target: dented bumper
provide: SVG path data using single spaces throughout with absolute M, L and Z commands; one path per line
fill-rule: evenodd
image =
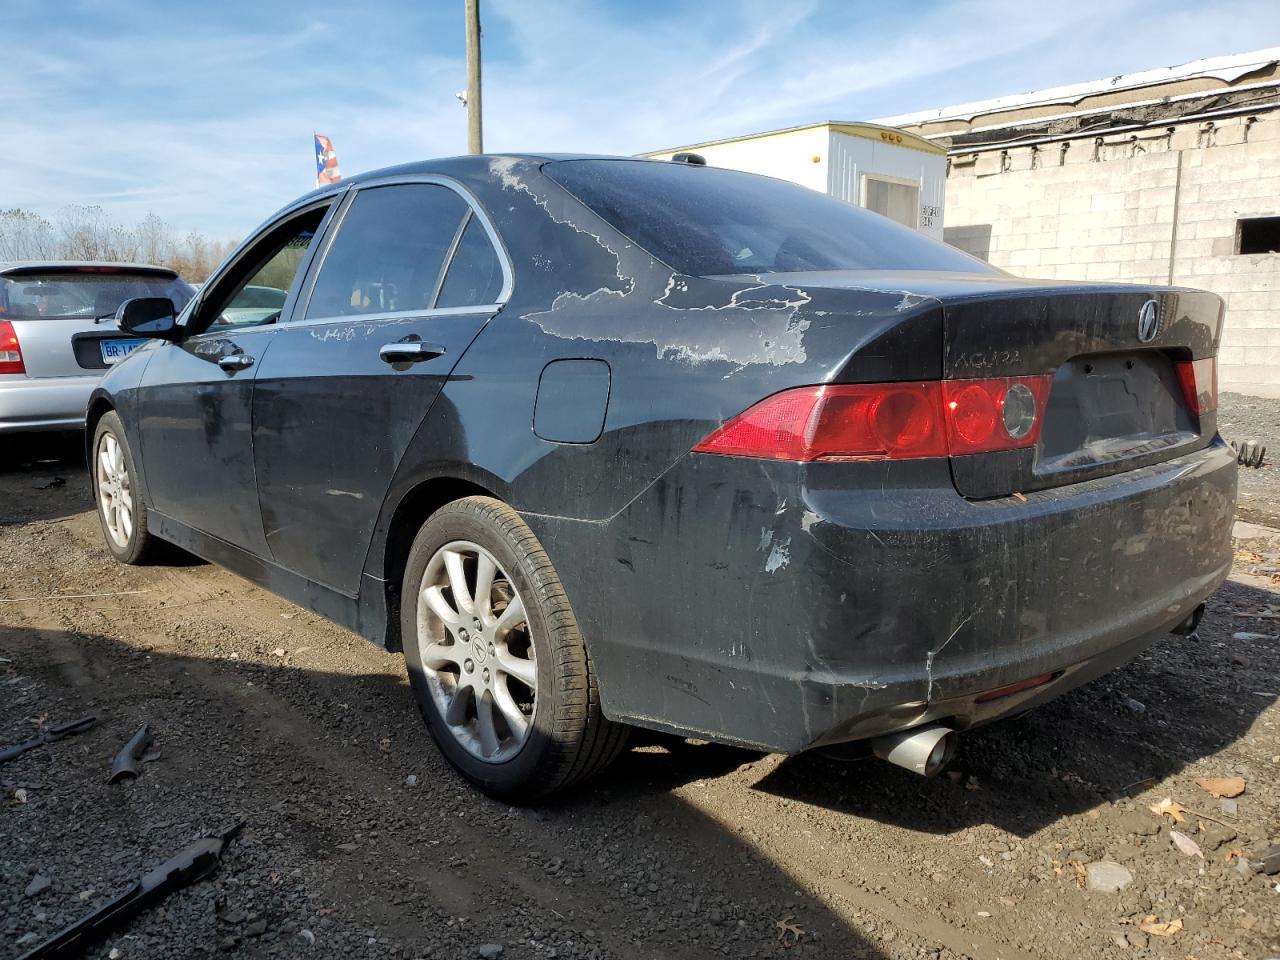
M 956 493 L 946 460 L 793 464 L 693 455 L 684 459 L 613 519 L 602 524 L 529 517 L 560 573 L 588 641 L 608 716 L 636 724 L 782 752 L 877 735 L 928 721 L 944 720 L 961 729 L 1025 709 L 1124 663 L 1187 617 L 1228 575 L 1237 466 L 1221 440 L 1192 454 L 1116 475 L 1016 497 L 970 502 Z M 1052 681 L 1015 695 L 980 703 L 982 693 L 1048 673 Z

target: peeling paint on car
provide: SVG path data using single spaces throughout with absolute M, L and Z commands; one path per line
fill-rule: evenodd
M 790 561 L 790 548 L 791 540 L 789 536 L 780 540 L 772 542 L 770 551 L 764 567 L 765 572 L 773 573 L 787 565 Z

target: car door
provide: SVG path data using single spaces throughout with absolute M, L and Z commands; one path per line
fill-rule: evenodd
M 444 179 L 419 178 L 356 186 L 313 265 L 293 320 L 280 328 L 270 352 L 258 369 L 253 399 L 256 477 L 266 542 L 276 563 L 350 597 L 357 594 L 366 549 L 396 466 L 460 356 L 508 296 L 512 279 L 508 261 L 486 215 L 461 187 Z
M 138 396 L 143 466 L 150 506 L 159 513 L 196 530 L 263 556 L 266 551 L 253 473 L 251 418 L 254 375 L 276 334 L 278 316 L 289 309 L 311 255 L 312 241 L 320 232 L 333 201 L 332 197 L 284 215 L 252 241 L 207 285 L 182 321 L 188 332 L 177 342 L 161 344 L 148 364 L 141 381 Z M 270 287 L 284 292 L 285 305 L 273 313 L 241 308 L 246 288 Z

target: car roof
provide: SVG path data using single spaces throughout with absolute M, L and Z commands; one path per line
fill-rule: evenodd
M 254 236 L 284 216 L 325 198 L 337 195 L 350 187 L 390 178 L 422 176 L 471 177 L 478 175 L 494 177 L 499 176 L 493 167 L 493 160 L 526 161 L 539 164 L 572 160 L 604 160 L 646 164 L 670 165 L 671 161 L 662 161 L 623 155 L 590 154 L 541 152 L 537 153 L 494 153 L 462 155 L 417 161 L 366 171 L 345 177 L 337 182 L 325 185 L 300 196 L 276 211 L 256 228 L 249 236 Z
M 41 261 L 35 260 L 22 260 L 20 261 L 0 261 L 0 276 L 9 275 L 22 275 L 36 273 L 71 273 L 87 271 L 91 268 L 101 269 L 105 272 L 121 272 L 146 273 L 175 278 L 179 275 L 170 268 L 149 264 L 122 262 L 54 260 Z
M 450 172 L 473 172 L 478 168 L 488 168 L 493 160 L 520 160 L 536 162 L 593 159 L 622 160 L 636 161 L 634 157 L 606 155 L 567 153 L 545 153 L 500 153 L 463 155 L 412 162 L 365 172 L 346 178 L 338 183 L 355 183 L 387 177 L 420 174 L 446 174 Z M 664 163 L 667 161 L 639 161 L 646 162 Z
M 336 183 L 326 185 L 299 198 L 296 203 L 341 191 L 345 187 L 392 177 L 438 175 L 460 175 L 489 172 L 492 160 L 519 160 L 540 163 L 574 160 L 608 160 L 666 164 L 670 162 L 619 155 L 538 152 L 536 153 L 494 153 L 463 155 L 410 162 L 363 172 L 345 177 Z

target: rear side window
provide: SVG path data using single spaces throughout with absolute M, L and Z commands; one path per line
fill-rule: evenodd
M 194 294 L 194 289 L 181 280 L 160 275 L 135 274 L 100 268 L 87 268 L 82 272 L 51 271 L 47 273 L 28 273 L 0 278 L 0 318 L 26 319 L 55 318 L 89 319 L 112 316 L 122 301 L 136 297 L 168 297 L 180 311 Z
M 827 270 L 918 270 L 993 273 L 993 268 L 957 250 L 855 205 L 792 183 L 719 168 L 649 161 L 611 160 L 574 160 L 549 163 L 543 171 L 617 230 L 678 272 L 700 276 Z
M 337 236 L 326 254 L 306 311 L 306 318 L 339 317 L 381 312 L 396 312 L 430 309 L 435 300 L 445 259 L 469 207 L 459 195 L 446 187 L 432 184 L 402 184 L 360 190 L 342 220 Z
M 496 302 L 503 286 L 502 266 L 484 227 L 473 214 L 469 219 L 447 272 L 436 306 L 441 308 L 492 304 Z

